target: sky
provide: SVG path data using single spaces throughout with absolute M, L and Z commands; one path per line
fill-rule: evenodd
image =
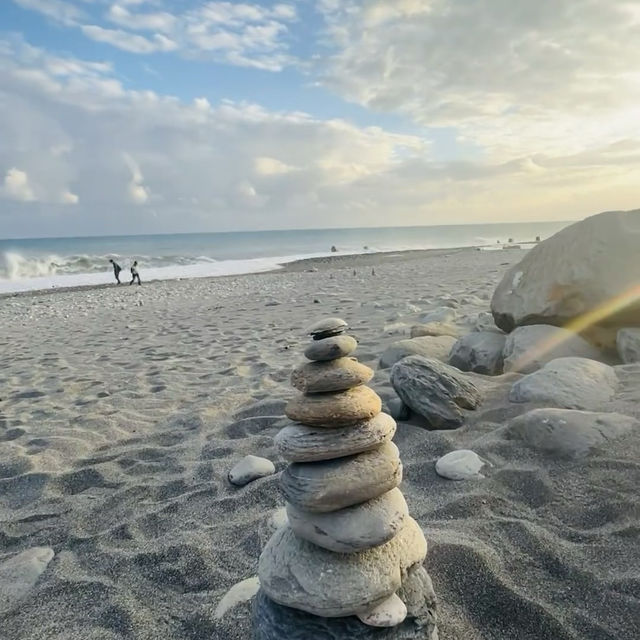
M 602 210 L 640 208 L 640 0 L 304 0 L 225 2 L 194 0 L 0 0 L 0 237 L 12 237 L 451 224 L 579 219 Z

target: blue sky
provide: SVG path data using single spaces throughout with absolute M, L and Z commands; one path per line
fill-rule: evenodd
M 573 0 L 495 0 L 491 2 L 443 0 L 317 0 L 241 2 L 146 0 L 5 0 L 0 7 L 0 236 L 93 233 L 144 232 L 428 224 L 579 218 L 603 209 L 637 207 L 640 161 L 640 55 L 634 43 L 640 38 L 640 1 L 583 0 L 578 21 Z

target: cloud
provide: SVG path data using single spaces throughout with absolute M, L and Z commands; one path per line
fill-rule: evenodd
M 66 26 L 78 28 L 87 38 L 132 53 L 144 55 L 160 52 L 175 52 L 187 58 L 200 58 L 230 65 L 278 71 L 296 62 L 289 52 L 289 25 L 297 21 L 297 12 L 294 4 L 282 3 L 267 5 L 255 3 L 210 1 L 183 6 L 179 10 L 170 0 L 156 0 L 149 2 L 134 0 L 121 0 L 111 3 L 102 15 L 93 15 L 90 21 L 85 13 L 69 2 L 62 0 L 12 0 L 24 8 L 37 11 Z
M 27 204 L 9 197 L 3 185 L 0 224 L 5 234 L 28 235 L 35 227 L 44 235 L 181 231 L 430 224 L 572 218 L 607 209 L 637 207 L 640 161 L 640 136 L 630 129 L 625 136 L 600 144 L 590 143 L 580 150 L 532 147 L 505 154 L 477 154 L 464 160 L 443 160 L 438 154 L 439 141 L 430 139 L 428 129 L 414 134 L 355 124 L 346 120 L 321 118 L 299 111 L 276 111 L 252 102 L 195 100 L 186 102 L 170 95 L 126 88 L 110 64 L 51 55 L 41 50 L 12 42 L 0 47 L 0 177 L 12 168 L 22 171 L 34 200 Z
M 13 167 L 8 170 L 4 178 L 3 195 L 8 198 L 25 202 L 34 201 L 36 198 L 29 182 L 29 178 L 26 172 Z
M 325 39 L 332 53 L 321 60 L 324 85 L 348 99 L 380 112 L 402 113 L 421 126 L 456 129 L 459 141 L 479 147 L 485 155 L 497 160 L 529 153 L 577 151 L 589 145 L 602 145 L 626 136 L 640 122 L 640 49 L 630 44 L 640 40 L 640 26 L 636 3 L 620 0 L 585 0 L 577 5 L 574 0 L 497 0 L 490 2 L 460 2 L 456 0 L 333 1 L 325 0 L 319 5 L 326 22 Z

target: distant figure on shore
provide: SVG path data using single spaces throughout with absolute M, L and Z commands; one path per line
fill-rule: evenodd
M 536 236 L 536 242 L 540 242 L 541 240 L 540 241 L 540 236 Z
M 335 245 L 334 244 L 331 248 L 331 252 L 333 253 L 337 252 L 337 249 Z
M 112 258 L 108 261 L 112 264 L 115 278 L 118 284 L 122 284 L 121 283 L 119 275 L 122 270 L 122 269 L 119 264 L 117 264 Z
M 138 285 L 141 285 L 140 277 L 137 268 L 137 261 L 134 261 L 133 265 L 131 266 L 131 270 L 132 278 L 130 282 L 130 286 L 131 285 L 137 280 Z

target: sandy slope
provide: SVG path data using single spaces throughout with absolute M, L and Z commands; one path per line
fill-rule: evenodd
M 232 585 L 255 574 L 259 551 L 271 532 L 270 516 L 282 503 L 275 475 L 238 490 L 225 481 L 230 466 L 248 452 L 267 456 L 283 467 L 272 445 L 290 389 L 287 376 L 301 357 L 304 327 L 318 316 L 338 314 L 349 321 L 360 344 L 357 355 L 364 363 L 375 364 L 384 347 L 423 312 L 439 305 L 438 298 L 471 296 L 460 308 L 462 316 L 486 309 L 489 296 L 507 263 L 518 259 L 518 252 L 449 252 L 377 259 L 375 276 L 358 258 L 319 262 L 313 274 L 293 266 L 288 272 L 209 280 L 155 283 L 141 287 L 108 288 L 0 299 L 0 560 L 30 546 L 51 545 L 56 556 L 22 606 L 0 618 L 1 640 L 97 639 L 249 640 L 249 605 L 241 605 L 217 621 L 214 616 L 217 604 Z M 442 604 L 441 638 L 451 640 L 632 640 L 640 627 L 640 433 L 636 432 L 579 461 L 558 460 L 532 452 L 503 435 L 504 420 L 531 408 L 505 402 L 512 375 L 481 383 L 488 399 L 470 423 L 456 432 L 428 432 L 412 424 L 400 424 L 396 438 L 405 466 L 404 494 L 430 542 L 429 568 Z M 439 455 L 460 447 L 471 448 L 491 463 L 484 480 L 455 483 L 435 476 L 434 461 Z M 616 400 L 604 408 L 640 416 L 640 366 L 619 367 L 622 387 Z M 386 371 L 378 371 L 372 385 L 385 400 L 394 396 Z

